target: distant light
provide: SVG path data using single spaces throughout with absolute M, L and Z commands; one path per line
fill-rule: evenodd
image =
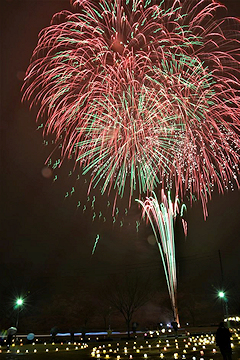
M 46 167 L 44 167 L 41 171 L 42 176 L 45 178 L 51 178 L 53 173 L 51 169 L 52 168 Z
M 220 291 L 218 294 L 218 295 L 220 298 L 224 298 L 225 295 L 224 292 Z
M 19 306 L 23 305 L 23 299 L 20 298 L 16 300 L 16 305 Z

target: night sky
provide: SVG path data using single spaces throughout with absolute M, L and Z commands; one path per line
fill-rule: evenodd
M 36 110 L 29 111 L 28 104 L 21 104 L 21 90 L 24 74 L 37 41 L 38 33 L 49 24 L 53 14 L 64 9 L 72 10 L 67 0 L 1 0 L 1 167 L 1 235 L 0 262 L 1 308 L 10 308 L 15 296 L 23 295 L 28 297 L 29 308 L 37 308 L 39 299 L 44 302 L 49 300 L 53 294 L 64 292 L 71 279 L 76 279 L 75 286 L 71 287 L 73 295 L 79 285 L 88 288 L 107 282 L 109 277 L 115 274 L 124 274 L 134 271 L 140 274 L 151 274 L 161 294 L 166 294 L 167 290 L 157 245 L 150 244 L 152 229 L 142 221 L 137 232 L 135 222 L 140 220 L 141 212 L 134 202 L 124 219 L 124 224 L 121 228 L 118 221 L 113 225 L 107 203 L 107 197 L 96 194 L 96 209 L 103 212 L 107 220 L 92 219 L 93 212 L 89 210 L 83 212 L 83 203 L 90 208 L 92 196 L 88 202 L 84 178 L 76 180 L 77 173 L 70 176 L 71 163 L 66 161 L 60 170 L 49 175 L 45 171 L 45 162 L 53 148 L 44 145 L 41 130 L 37 131 L 38 124 L 35 122 Z M 209 310 L 205 315 L 212 321 L 217 321 L 221 307 L 216 298 L 216 293 L 222 282 L 229 296 L 229 312 L 234 313 L 240 310 L 240 242 L 239 236 L 240 191 L 236 190 L 220 196 L 216 191 L 208 205 L 209 217 L 204 221 L 200 203 L 194 203 L 192 207 L 188 204 L 186 219 L 188 223 L 188 235 L 185 240 L 179 221 L 176 225 L 176 240 L 178 271 L 179 293 L 183 299 L 194 295 L 199 301 L 203 294 Z M 230 15 L 240 16 L 239 0 L 221 1 L 228 6 Z M 100 237 L 94 255 L 91 254 L 97 233 Z M 74 185 L 75 193 L 66 197 L 71 190 Z M 119 207 L 125 208 L 126 200 Z M 81 198 L 81 207 L 76 206 Z M 58 179 L 53 181 L 57 173 Z

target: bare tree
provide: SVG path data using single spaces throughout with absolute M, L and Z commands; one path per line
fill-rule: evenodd
M 123 278 L 118 276 L 113 278 L 105 292 L 107 298 L 112 307 L 118 310 L 123 316 L 125 320 L 127 328 L 128 337 L 130 337 L 130 326 L 134 313 L 141 307 L 150 299 L 151 291 L 150 278 L 146 279 L 141 278 L 136 274 L 126 274 Z
M 104 329 L 107 330 L 109 329 L 111 325 L 111 321 L 112 307 L 110 305 L 109 301 L 104 301 L 102 298 L 102 296 L 100 296 L 101 300 L 101 305 L 102 306 L 98 307 L 98 313 L 103 321 L 104 325 Z

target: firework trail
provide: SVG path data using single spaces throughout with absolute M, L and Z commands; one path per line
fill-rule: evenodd
M 95 252 L 98 241 L 100 237 L 99 234 L 97 234 L 94 245 L 92 251 L 92 256 Z
M 154 192 L 152 197 L 148 197 L 145 201 L 136 200 L 144 207 L 142 212 L 143 216 L 147 215 L 147 217 L 150 222 L 160 253 L 163 265 L 172 307 L 173 311 L 174 319 L 179 324 L 179 319 L 177 303 L 177 284 L 176 261 L 175 252 L 174 229 L 174 224 L 177 214 L 183 215 L 183 211 L 187 208 L 184 204 L 179 209 L 179 201 L 176 197 L 174 203 L 171 200 L 170 193 L 169 191 L 167 197 L 162 189 L 161 198 L 161 202 L 160 204 Z
M 84 0 L 72 0 L 76 13 L 63 11 L 53 17 L 51 25 L 42 31 L 25 78 L 23 99 L 39 105 L 38 117 L 45 136 L 54 134 L 56 147 L 61 147 L 61 161 L 56 165 L 60 167 L 64 158 L 73 157 L 84 174 L 90 173 L 89 191 L 100 183 L 102 193 L 113 189 L 119 197 L 129 192 L 129 200 L 137 191 L 137 197 L 157 187 L 173 188 L 176 195 L 194 197 L 202 200 L 204 216 L 208 215 L 206 205 L 215 185 L 220 193 L 238 184 L 239 166 L 239 119 L 240 27 L 238 19 L 221 17 L 223 6 L 212 0 L 107 0 L 92 1 Z

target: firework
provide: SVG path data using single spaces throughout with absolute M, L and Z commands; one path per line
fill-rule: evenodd
M 92 251 L 92 255 L 95 253 L 96 247 L 100 236 L 98 235 L 100 234 L 97 234 L 94 245 Z
M 128 191 L 130 200 L 135 191 L 138 195 L 153 190 L 158 186 L 175 189 L 176 194 L 194 196 L 202 201 L 204 214 L 208 214 L 206 206 L 215 185 L 220 192 L 233 187 L 235 181 L 238 187 L 239 163 L 239 101 L 240 43 L 239 20 L 232 18 L 222 18 L 217 12 L 224 7 L 213 0 L 158 0 L 101 0 L 97 2 L 85 0 L 72 0 L 76 13 L 64 11 L 54 16 L 51 25 L 42 31 L 25 78 L 23 99 L 39 105 L 38 119 L 45 135 L 55 134 L 55 142 L 61 149 L 61 159 L 56 166 L 60 166 L 65 157 L 73 157 L 84 174 L 91 173 L 88 191 L 100 184 L 102 193 L 113 189 L 119 197 Z
M 172 307 L 175 321 L 179 322 L 177 302 L 177 282 L 176 263 L 175 252 L 174 229 L 174 224 L 177 214 L 183 215 L 183 212 L 186 208 L 185 204 L 179 207 L 179 201 L 176 196 L 174 203 L 171 200 L 170 193 L 169 191 L 167 197 L 162 189 L 161 198 L 161 202 L 160 204 L 155 194 L 151 197 L 147 198 L 144 202 L 136 200 L 142 205 L 143 209 L 142 213 L 144 218 L 145 214 L 150 222 L 160 253 L 163 265 Z

